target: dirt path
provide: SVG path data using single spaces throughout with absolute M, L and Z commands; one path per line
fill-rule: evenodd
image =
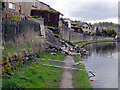
M 62 71 L 62 76 L 59 88 L 73 88 L 72 81 L 72 70 L 70 69 L 67 69 L 66 68 L 62 69 L 63 73 Z M 65 61 L 69 63 L 64 63 L 63 67 L 71 67 L 72 69 L 72 67 L 74 63 L 73 57 L 71 56 L 67 56 L 64 58 L 64 62 Z

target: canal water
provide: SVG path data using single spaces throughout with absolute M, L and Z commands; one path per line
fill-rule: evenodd
M 119 47 L 118 43 L 114 42 L 104 42 L 100 43 L 96 43 L 90 44 L 84 47 L 86 50 L 90 52 L 90 55 L 83 57 L 83 63 L 84 63 L 89 76 L 90 76 L 90 79 L 94 79 L 96 81 L 90 81 L 90 82 L 94 89 L 95 88 L 118 88 L 118 51 L 119 53 L 118 48 L 119 50 L 118 45 Z M 95 74 L 95 77 L 91 77 L 92 75 L 92 74 L 88 72 L 91 71 Z

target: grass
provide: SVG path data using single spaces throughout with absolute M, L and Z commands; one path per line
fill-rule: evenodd
M 8 75 L 5 75 L 4 73 L 4 77 L 2 85 L 3 85 L 3 88 L 17 88 L 15 87 L 20 88 L 58 88 L 61 77 L 62 71 L 61 69 L 52 67 L 45 66 L 42 64 L 52 64 L 61 65 L 60 63 L 52 62 L 48 61 L 50 62 L 44 61 L 39 60 L 35 62 L 28 67 L 25 67 L 20 70 L 20 72 L 15 71 L 13 72 L 12 70 L 11 75 L 12 76 Z M 61 59 L 67 55 L 60 54 L 62 53 L 57 53 L 57 55 L 55 56 L 50 54 L 50 52 L 48 52 L 45 54 L 43 54 L 39 52 L 39 57 L 41 58 L 50 59 L 63 60 Z
M 72 73 L 73 77 L 73 84 L 74 88 L 88 88 L 88 89 L 93 87 L 90 85 L 88 75 L 86 71 L 73 71 L 73 75 Z M 79 57 L 81 56 L 74 56 L 74 61 L 77 62 L 81 60 L 83 60 Z M 78 65 L 80 66 L 74 66 L 74 68 L 84 69 L 86 68 L 82 65 Z
M 63 57 L 67 56 L 64 54 L 62 54 L 58 52 L 55 53 L 58 55 L 51 55 L 50 52 L 43 53 L 39 52 L 38 53 L 39 58 L 50 59 L 56 60 L 60 60 L 61 61 Z
M 81 41 L 79 42 L 73 42 L 74 45 L 78 45 L 77 44 L 88 42 L 86 41 Z
M 77 62 L 82 61 L 81 56 L 75 56 L 73 57 L 74 59 L 75 64 Z
M 18 52 L 17 48 L 12 45 L 6 45 L 4 46 L 3 55 L 8 56 L 8 53 L 11 53 Z
M 85 41 L 75 42 L 72 44 L 77 45 L 78 43 L 79 47 L 83 47 L 83 46 L 91 43 L 100 42 L 110 42 L 108 41 L 113 42 L 116 40 L 112 39 L 107 39 L 105 40 L 95 40 Z
M 19 46 L 10 44 L 8 44 L 4 46 L 4 50 L 2 52 L 3 55 L 8 56 L 10 52 L 11 55 L 15 54 L 13 53 L 15 52 L 19 53 L 22 49 L 24 49 L 28 51 L 30 50 L 31 46 L 30 47 L 29 43 L 25 42 L 27 43 L 21 44 Z

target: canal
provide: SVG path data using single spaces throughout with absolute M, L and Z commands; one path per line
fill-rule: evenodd
M 87 56 L 83 57 L 83 63 L 85 64 L 86 70 L 87 71 L 89 76 L 90 76 L 90 79 L 94 79 L 96 81 L 90 81 L 90 82 L 94 89 L 95 88 L 118 88 L 118 51 L 119 53 L 118 49 L 119 43 L 113 42 L 104 42 L 100 43 L 96 43 L 90 44 L 84 47 L 86 50 L 90 52 L 91 53 Z M 91 71 L 95 74 L 95 77 L 91 77 L 92 75 L 92 74 L 88 72 Z

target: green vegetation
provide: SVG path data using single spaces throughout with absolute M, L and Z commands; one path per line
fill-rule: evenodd
M 106 29 L 101 31 L 100 30 L 96 30 L 96 33 L 95 34 L 99 36 L 104 36 L 115 37 L 117 34 L 116 30 L 112 29 L 113 30 Z
M 78 45 L 77 44 L 88 42 L 86 41 L 81 41 L 79 42 L 73 42 L 74 45 Z
M 62 40 L 61 36 L 57 34 L 54 34 L 55 37 L 61 40 Z
M 0 1 L 0 7 L 2 7 L 2 10 L 5 8 L 5 2 L 3 2 L 3 0 L 2 1 Z M 1 9 L 1 8 L 0 8 Z
M 83 21 L 77 20 L 71 20 L 72 23 L 79 23 Z
M 36 11 L 45 12 L 54 13 L 58 13 L 59 14 L 61 12 L 51 10 L 43 9 L 31 9 L 31 11 Z
M 74 88 L 88 88 L 88 89 L 89 90 L 89 88 L 91 88 L 93 87 L 90 85 L 88 75 L 86 71 L 82 71 L 74 70 L 73 73 L 73 84 Z M 79 57 L 81 56 L 74 56 L 74 61 L 77 62 L 83 60 Z M 80 66 L 74 66 L 74 68 L 84 69 L 86 68 L 82 65 L 78 65 Z
M 11 71 L 9 75 L 7 74 L 3 74 L 3 81 L 2 85 L 4 85 L 1 87 L 6 88 L 10 88 L 8 89 L 15 88 L 58 88 L 61 77 L 62 71 L 61 69 L 52 67 L 45 66 L 42 64 L 47 64 L 60 65 L 60 63 L 53 62 L 47 61 L 49 62 L 45 61 L 39 60 L 37 61 L 32 64 L 28 66 L 26 66 L 26 65 L 21 68 L 19 72 L 15 71 Z M 38 54 L 39 58 L 53 59 L 62 60 L 62 58 L 66 56 L 67 55 L 60 54 L 62 53 L 57 53 L 57 55 L 51 55 L 50 52 L 48 52 L 44 54 L 39 52 Z
M 75 42 L 72 44 L 77 45 L 78 43 L 79 47 L 83 47 L 83 46 L 91 43 L 100 42 L 110 42 L 108 41 L 113 42 L 116 40 L 112 39 L 107 39 L 105 40 L 95 40 L 85 41 Z
M 100 30 L 96 30 L 95 34 L 99 36 L 102 36 L 102 32 Z
M 27 18 L 28 21 L 34 21 L 34 19 L 32 18 Z
M 76 26 L 72 26 L 71 28 L 78 31 L 78 32 L 83 33 L 84 32 L 82 28 L 83 27 Z
M 10 19 L 17 21 L 21 21 L 21 19 L 19 15 L 13 15 Z
M 77 62 L 82 61 L 81 56 L 75 56 L 73 57 L 74 59 L 75 64 Z
M 113 30 L 106 29 L 108 30 L 103 30 L 102 33 L 102 35 L 111 37 L 115 37 L 117 34 L 116 30 L 112 29 Z
M 43 53 L 39 52 L 38 53 L 39 58 L 51 59 L 58 60 L 63 60 L 61 59 L 67 55 L 63 54 L 62 54 L 58 52 L 55 53 L 58 55 L 51 55 L 50 52 Z
M 33 18 L 39 18 L 39 16 L 33 16 Z
M 20 53 L 21 50 L 29 51 L 31 48 L 30 44 L 27 42 L 26 43 L 18 45 L 16 45 L 8 44 L 4 46 L 4 50 L 2 52 L 4 56 L 13 55 L 14 55 L 15 51 L 16 53 Z
M 47 26 L 47 28 L 51 30 L 56 30 L 60 28 L 57 27 Z
M 98 22 L 100 23 L 96 23 L 92 25 L 99 26 L 108 26 L 117 27 L 117 24 L 115 24 L 111 22 Z

